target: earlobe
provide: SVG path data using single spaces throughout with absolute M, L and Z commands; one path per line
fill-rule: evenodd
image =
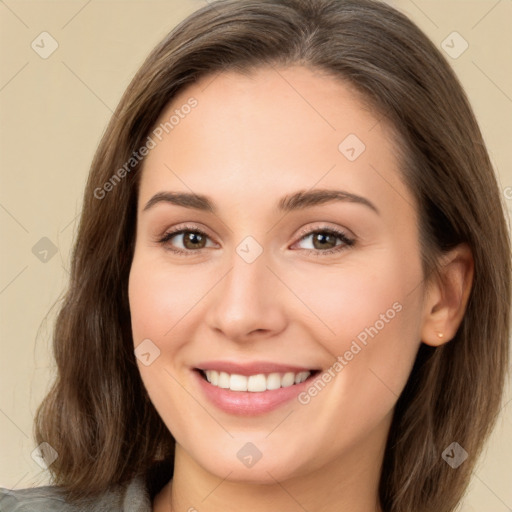
M 460 244 L 442 257 L 440 262 L 438 275 L 429 284 L 424 305 L 424 317 L 421 334 L 422 342 L 432 346 L 439 346 L 453 339 L 464 316 L 472 287 L 474 270 L 474 263 L 471 251 L 467 244 Z

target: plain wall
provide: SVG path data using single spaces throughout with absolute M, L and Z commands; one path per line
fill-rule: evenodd
M 36 408 L 48 389 L 54 375 L 50 342 L 55 309 L 49 310 L 65 287 L 68 276 L 69 257 L 81 204 L 83 189 L 94 150 L 123 91 L 149 51 L 178 22 L 204 4 L 204 0 L 130 1 L 8 1 L 0 3 L 0 153 L 1 157 L 0 192 L 0 233 L 2 244 L 0 275 L 1 354 L 0 361 L 0 487 L 20 488 L 46 484 L 49 480 L 47 471 L 42 470 L 30 456 L 35 447 L 32 437 L 32 420 Z M 397 0 L 390 2 L 411 17 L 439 47 L 456 30 L 470 45 L 458 58 L 448 57 L 470 98 L 497 171 L 508 210 L 512 209 L 512 76 L 510 55 L 512 51 L 512 1 L 454 1 Z M 461 510 L 503 512 L 512 510 L 512 400 L 510 384 L 498 424 L 474 474 L 471 486 Z M 58 49 L 45 60 L 39 54 L 51 50 L 50 36 L 39 36 L 46 30 L 58 44 Z M 457 52 L 462 41 L 451 36 L 449 43 Z

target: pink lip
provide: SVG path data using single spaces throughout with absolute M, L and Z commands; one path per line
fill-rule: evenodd
M 247 376 L 259 374 L 278 373 L 285 373 L 290 372 L 297 373 L 303 371 L 312 371 L 312 368 L 293 366 L 280 364 L 269 362 L 257 361 L 243 364 L 226 361 L 208 361 L 197 364 L 197 368 L 203 370 L 211 370 L 222 371 L 231 374 L 235 374 Z
M 298 394 L 306 389 L 317 375 L 316 373 L 308 377 L 304 382 L 287 387 L 261 392 L 248 392 L 232 391 L 229 389 L 220 388 L 209 383 L 198 370 L 193 370 L 194 377 L 205 396 L 213 405 L 225 412 L 241 416 L 250 416 L 267 413 L 296 398 Z

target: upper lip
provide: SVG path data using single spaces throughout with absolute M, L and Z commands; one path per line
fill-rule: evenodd
M 242 363 L 238 363 L 227 361 L 207 361 L 198 364 L 196 368 L 200 370 L 214 370 L 220 372 L 225 372 L 231 374 L 235 374 L 247 376 L 260 374 L 275 373 L 284 373 L 291 372 L 296 373 L 304 371 L 316 371 L 310 367 L 303 367 L 262 361 L 258 361 Z

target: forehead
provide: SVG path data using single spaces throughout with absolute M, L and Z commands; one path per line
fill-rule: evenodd
M 375 202 L 404 201 L 410 205 L 414 202 L 400 176 L 394 132 L 362 99 L 360 95 L 348 84 L 318 71 L 297 67 L 287 68 L 261 68 L 246 74 L 227 72 L 206 76 L 181 91 L 161 114 L 151 134 L 155 144 L 144 162 L 140 193 L 141 203 L 152 194 L 168 189 L 213 195 L 248 206 L 262 203 L 268 198 L 281 196 L 299 188 L 334 187 L 375 198 Z

